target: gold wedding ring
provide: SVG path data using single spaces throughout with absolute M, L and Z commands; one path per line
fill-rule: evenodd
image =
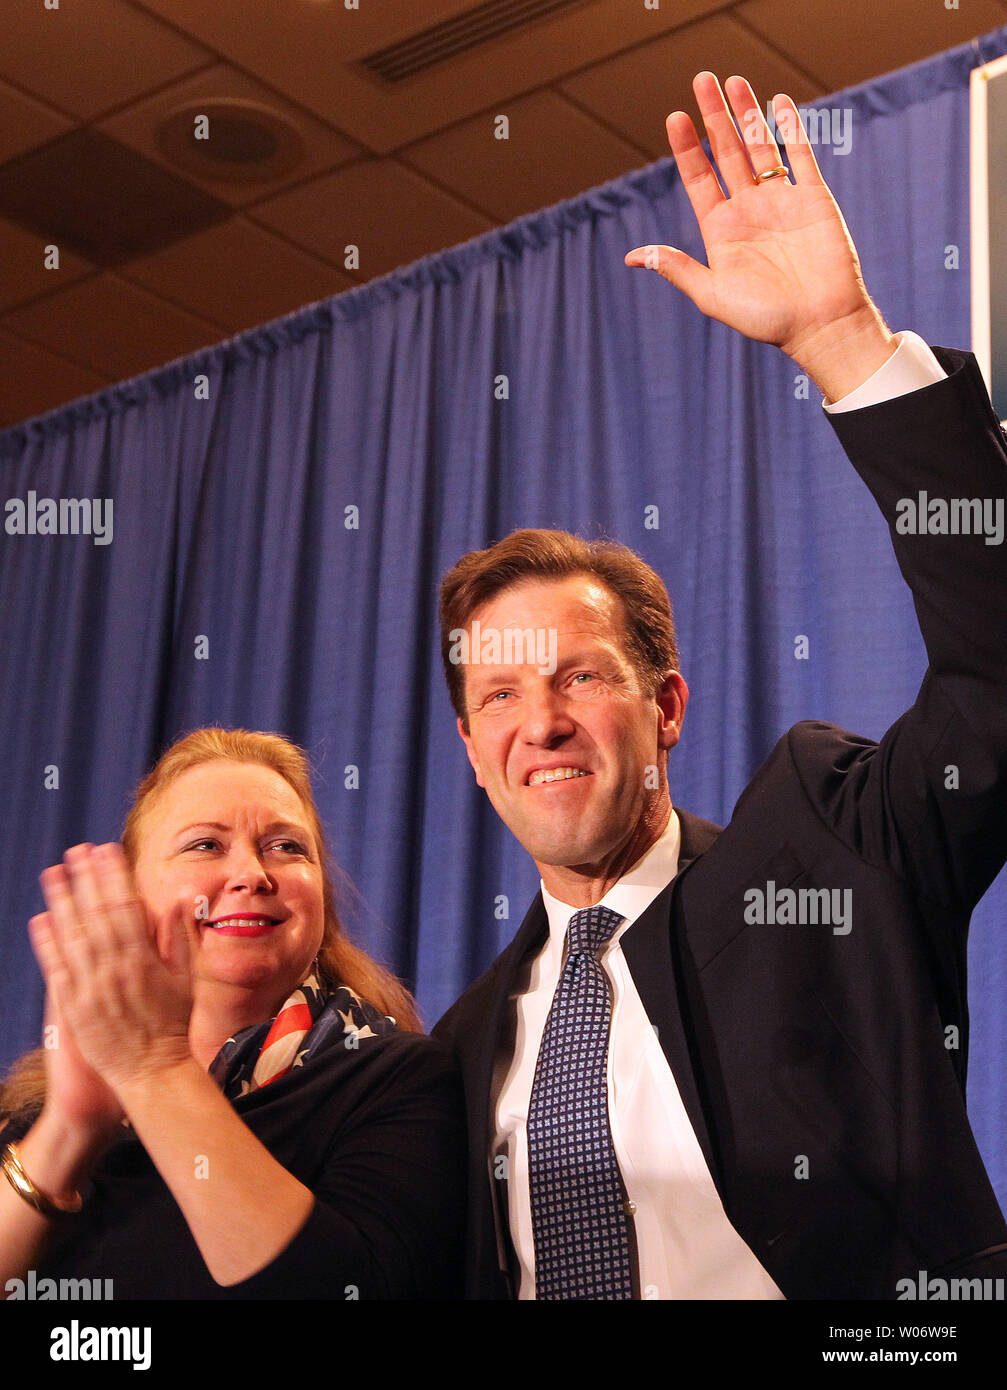
M 781 164 L 773 168 L 754 175 L 754 182 L 761 183 L 779 177 L 787 177 L 788 171 L 786 167 Z

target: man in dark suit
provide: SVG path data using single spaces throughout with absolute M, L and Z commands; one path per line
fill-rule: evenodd
M 495 809 L 536 861 L 543 884 L 514 941 L 437 1025 L 462 1064 L 470 1114 L 470 1298 L 894 1298 L 931 1281 L 1007 1275 L 1007 1228 L 975 1145 L 964 1104 L 967 1033 L 965 946 L 969 914 L 1007 855 L 1007 570 L 1001 545 L 981 521 L 1004 505 L 1005 443 L 973 360 L 888 331 L 863 287 L 854 247 L 787 98 L 775 104 L 795 182 L 790 183 L 750 86 L 736 77 L 727 83 L 736 126 L 715 77 L 701 73 L 695 87 L 725 192 L 683 112 L 668 118 L 669 139 L 705 239 L 709 269 L 670 248 L 640 248 L 626 262 L 656 269 L 707 312 L 754 338 L 779 344 L 820 385 L 841 443 L 888 518 L 899 563 L 914 597 L 931 664 L 915 704 L 876 745 L 829 724 L 800 723 L 781 739 L 722 829 L 671 806 L 665 760 L 678 738 L 689 692 L 677 668 L 671 612 L 658 577 L 627 551 L 554 532 L 520 532 L 459 562 L 441 587 L 445 669 L 469 758 Z

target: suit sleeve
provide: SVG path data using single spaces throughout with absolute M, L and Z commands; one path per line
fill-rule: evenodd
M 1007 469 L 1005 439 L 972 356 L 935 348 L 948 379 L 883 404 L 828 417 L 850 459 L 887 518 L 899 567 L 911 590 L 930 664 L 915 702 L 877 744 L 850 737 L 824 761 L 801 768 L 809 793 L 837 834 L 864 858 L 911 881 L 913 891 L 936 904 L 971 911 L 1007 857 L 1007 552 L 1003 531 Z M 913 534 L 910 528 L 922 492 L 930 499 L 978 499 L 991 519 L 999 518 L 999 535 Z
M 431 1031 L 431 1036 L 453 1053 L 455 1049 L 455 1035 L 459 1001 L 457 1001 L 444 1014 Z

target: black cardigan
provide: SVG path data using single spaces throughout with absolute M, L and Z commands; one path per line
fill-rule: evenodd
M 278 1162 L 310 1189 L 317 1200 L 304 1226 L 277 1258 L 247 1280 L 224 1288 L 213 1281 L 176 1202 L 137 1138 L 127 1129 L 94 1171 L 80 1215 L 61 1220 L 38 1264 L 38 1277 L 112 1279 L 114 1299 L 439 1299 L 460 1297 L 466 1152 L 462 1099 L 456 1074 L 443 1046 L 423 1035 L 398 1033 L 361 1040 L 357 1049 L 337 1047 L 233 1103 L 238 1114 Z M 0 1144 L 18 1139 L 31 1124 L 13 1122 L 0 1135 Z

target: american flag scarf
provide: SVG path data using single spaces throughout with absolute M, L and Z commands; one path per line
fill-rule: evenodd
M 325 990 L 313 971 L 285 1002 L 274 1019 L 244 1029 L 226 1041 L 209 1067 L 209 1073 L 217 1082 L 228 1099 L 236 1099 L 276 1080 L 321 1052 L 336 1045 L 357 1046 L 360 1039 L 384 1035 L 397 1030 L 397 1024 L 343 985 L 334 991 Z

